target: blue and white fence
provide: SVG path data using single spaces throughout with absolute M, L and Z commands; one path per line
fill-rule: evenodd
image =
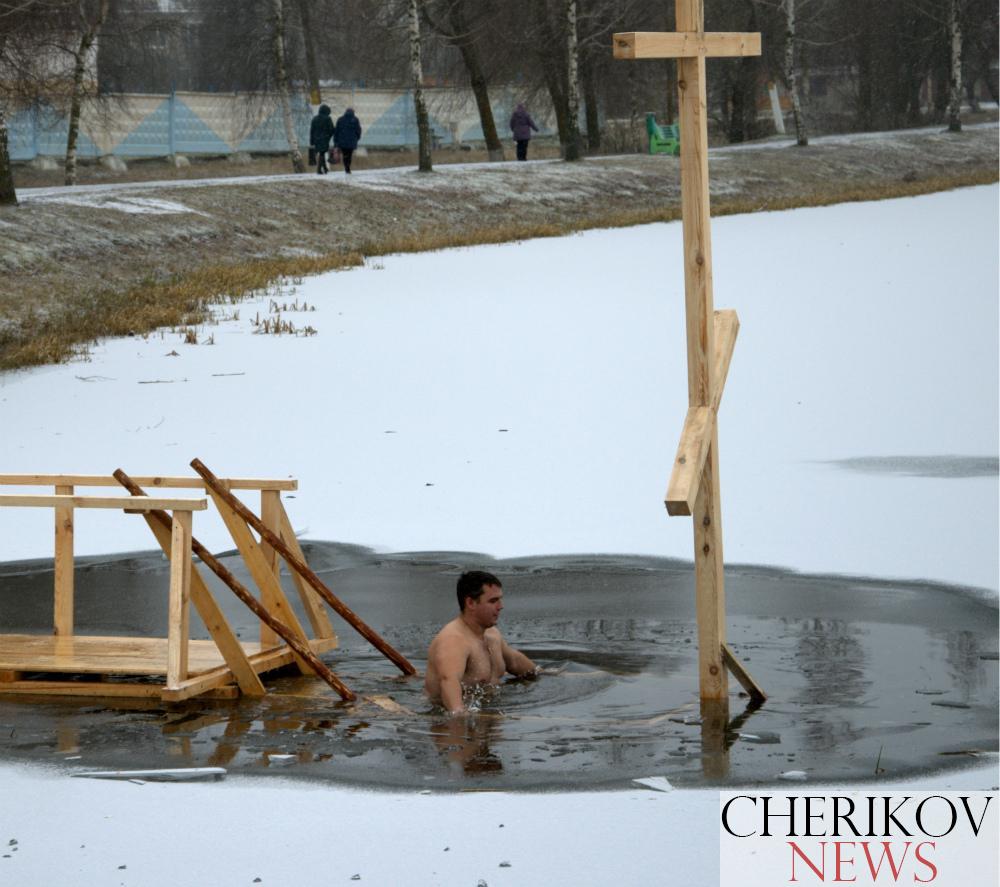
M 82 108 L 77 150 L 80 157 L 95 157 L 110 154 L 126 157 L 151 157 L 179 154 L 281 153 L 288 150 L 278 97 L 206 93 L 176 93 L 169 95 L 131 95 L 110 97 L 101 102 L 87 100 Z M 335 118 L 348 107 L 353 107 L 364 128 L 362 144 L 371 147 L 402 147 L 416 145 L 418 140 L 412 92 L 403 90 L 353 89 L 323 90 L 323 101 L 331 107 Z M 41 155 L 64 155 L 68 131 L 67 115 L 44 103 L 15 112 L 8 120 L 9 151 L 12 160 L 29 160 Z M 473 94 L 469 89 L 433 88 L 425 90 L 432 128 L 439 145 L 483 140 L 483 135 Z M 492 103 L 500 138 L 509 140 L 508 119 L 519 98 L 506 89 Z M 313 110 L 302 95 L 293 96 L 293 117 L 300 144 L 306 146 Z M 553 117 L 549 106 L 531 110 L 544 135 Z

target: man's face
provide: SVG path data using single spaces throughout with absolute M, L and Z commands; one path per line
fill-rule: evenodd
M 485 629 L 496 625 L 503 607 L 503 593 L 502 588 L 492 585 L 485 585 L 479 599 L 466 598 L 466 612 L 480 625 Z

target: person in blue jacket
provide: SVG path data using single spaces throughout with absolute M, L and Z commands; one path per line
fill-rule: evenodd
M 347 108 L 344 113 L 336 122 L 334 130 L 334 144 L 341 152 L 346 174 L 350 174 L 352 157 L 353 153 L 357 146 L 362 134 L 362 127 L 352 108 Z
M 310 130 L 310 144 L 316 152 L 316 158 L 317 174 L 326 174 L 328 170 L 326 158 L 335 129 L 332 119 L 330 106 L 321 104 L 311 123 Z

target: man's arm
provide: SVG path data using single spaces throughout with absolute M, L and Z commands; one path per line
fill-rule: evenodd
M 507 672 L 518 677 L 522 677 L 536 673 L 537 667 L 531 659 L 521 652 L 511 647 L 505 640 L 501 639 L 501 648 L 503 657 Z
M 439 692 L 441 703 L 450 714 L 460 714 L 466 711 L 462 697 L 462 685 L 461 680 L 465 673 L 468 659 L 468 648 L 458 640 L 441 638 L 430 655 L 439 683 Z

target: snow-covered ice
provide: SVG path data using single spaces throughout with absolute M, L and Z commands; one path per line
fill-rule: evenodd
M 317 337 L 252 335 L 251 317 L 267 316 L 269 299 L 237 305 L 240 318 L 201 330 L 215 345 L 184 345 L 178 333 L 104 342 L 88 361 L 6 375 L 0 381 L 0 409 L 8 420 L 0 460 L 6 472 L 185 474 L 196 455 L 221 476 L 295 476 L 301 488 L 287 508 L 303 535 L 397 550 L 474 550 L 498 556 L 587 552 L 691 556 L 690 525 L 666 518 L 662 498 L 687 405 L 680 224 L 663 224 L 501 246 L 387 257 L 360 269 L 310 278 L 277 302 L 305 301 L 317 310 L 284 317 L 319 330 Z M 935 580 L 997 591 L 997 478 L 995 473 L 958 479 L 853 470 L 835 462 L 862 457 L 997 457 L 997 208 L 995 187 L 983 187 L 911 199 L 721 218 L 713 226 L 716 306 L 737 309 L 742 324 L 719 417 L 726 560 L 828 572 Z M 90 512 L 77 520 L 77 552 L 98 554 L 152 547 L 144 522 Z M 0 560 L 51 556 L 50 514 L 0 512 Z M 230 547 L 220 522 L 196 519 L 196 533 L 211 547 Z

